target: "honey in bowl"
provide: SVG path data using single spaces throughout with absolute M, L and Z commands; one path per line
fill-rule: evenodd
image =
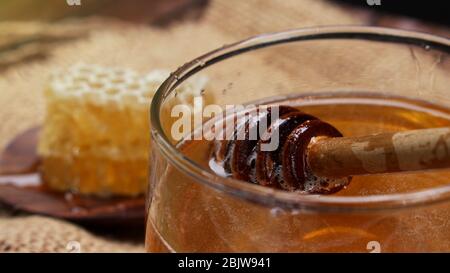
M 146 248 L 152 252 L 172 251 L 177 252 L 201 251 L 206 252 L 332 252 L 336 251 L 355 252 L 382 251 L 447 251 L 450 247 L 448 203 L 440 203 L 415 206 L 406 199 L 407 194 L 422 193 L 444 187 L 449 184 L 450 170 L 445 169 L 405 173 L 354 176 L 349 184 L 335 193 L 316 196 L 319 202 L 332 198 L 361 198 L 368 201 L 362 204 L 359 210 L 335 211 L 324 208 L 311 211 L 301 206 L 290 208 L 277 204 L 276 196 L 264 196 L 265 202 L 243 201 L 245 194 L 237 196 L 205 186 L 175 167 L 159 162 L 160 180 L 150 188 L 152 198 L 148 213 Z M 331 124 L 345 136 L 361 136 L 384 132 L 396 132 L 409 130 L 450 126 L 450 110 L 439 106 L 410 99 L 348 93 L 330 96 L 312 96 L 277 100 L 274 104 L 293 107 Z M 210 158 L 213 141 L 201 140 L 190 140 L 179 143 L 178 148 L 186 157 L 210 172 Z M 405 196 L 402 208 L 386 206 L 370 210 L 374 198 L 388 198 L 395 195 Z

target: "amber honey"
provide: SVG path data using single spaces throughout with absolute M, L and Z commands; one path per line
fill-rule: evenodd
M 356 206 L 337 209 L 330 204 L 313 208 L 301 206 L 301 199 L 297 207 L 284 206 L 282 201 L 274 196 L 261 196 L 261 202 L 249 201 L 244 191 L 234 195 L 208 186 L 177 168 L 167 164 L 154 152 L 155 174 L 160 177 L 151 187 L 148 215 L 146 247 L 151 252 L 316 252 L 397 252 L 450 251 L 450 201 L 429 202 L 436 190 L 450 186 L 450 170 L 434 170 L 423 172 L 355 176 L 346 188 L 334 194 L 319 196 L 320 201 L 330 198 L 357 198 L 362 201 Z M 443 107 L 415 100 L 372 95 L 365 96 L 351 95 L 304 97 L 275 102 L 296 107 L 333 125 L 346 136 L 356 136 L 384 132 L 393 132 L 416 129 L 450 126 L 450 111 Z M 209 165 L 212 141 L 198 140 L 179 143 L 179 151 L 210 173 Z M 409 197 L 412 193 L 423 197 L 424 201 L 412 205 Z M 398 195 L 400 201 L 394 205 L 381 199 L 389 199 L 394 195 Z

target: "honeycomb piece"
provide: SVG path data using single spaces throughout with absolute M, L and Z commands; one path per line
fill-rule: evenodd
M 45 92 L 47 109 L 38 147 L 38 152 L 42 159 L 41 175 L 48 188 L 59 191 L 69 191 L 86 195 L 109 196 L 113 195 L 136 196 L 145 192 L 148 174 L 148 155 L 150 146 L 149 129 L 149 108 L 151 100 L 156 90 L 169 74 L 166 70 L 156 70 L 146 75 L 141 75 L 129 69 L 101 67 L 96 65 L 79 64 L 65 70 L 54 73 Z M 198 78 L 188 81 L 178 88 L 177 93 L 185 95 L 175 98 L 176 103 L 189 103 L 185 98 L 202 95 L 206 82 L 206 78 Z

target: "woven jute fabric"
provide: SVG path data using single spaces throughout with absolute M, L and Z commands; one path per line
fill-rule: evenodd
M 81 228 L 69 223 L 59 220 L 38 216 L 29 216 L 25 217 L 17 217 L 0 220 L 0 250 L 8 252 L 103 252 L 142 252 L 142 246 L 129 243 L 119 242 L 98 237 L 93 235 Z
M 0 147 L 2 147 L 18 133 L 43 121 L 45 107 L 42 92 L 50 71 L 56 67 L 62 67 L 78 62 L 95 63 L 100 65 L 129 67 L 142 72 L 158 68 L 167 68 L 172 70 L 185 62 L 222 45 L 261 33 L 310 26 L 347 24 L 361 24 L 358 18 L 326 1 L 314 0 L 281 0 L 269 1 L 247 0 L 219 0 L 210 2 L 199 20 L 178 22 L 167 28 L 157 28 L 149 26 L 136 25 L 99 18 L 61 23 L 60 28 L 65 25 L 69 28 L 77 27 L 91 30 L 86 37 L 52 47 L 50 55 L 46 58 L 18 64 L 0 73 Z M 83 252 L 138 252 L 144 250 L 143 244 L 136 245 L 94 235 L 82 228 L 67 222 L 40 216 L 12 216 L 0 211 L 0 252 L 8 251 L 17 252 L 71 252 L 79 250 Z

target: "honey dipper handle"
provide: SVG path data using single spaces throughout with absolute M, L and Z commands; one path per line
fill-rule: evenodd
M 320 138 L 313 139 L 308 147 L 307 156 L 308 163 L 313 173 L 319 176 L 332 177 L 341 177 L 355 175 L 409 171 L 414 171 L 428 169 L 450 168 L 450 127 L 439 128 L 415 130 L 393 133 L 387 133 L 358 137 Z

